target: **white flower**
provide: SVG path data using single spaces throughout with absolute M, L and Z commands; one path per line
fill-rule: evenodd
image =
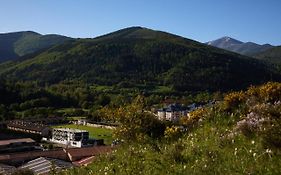
M 253 140 L 250 142 L 253 144 L 255 144 L 255 141 Z
M 273 152 L 269 149 L 266 149 L 266 153 L 270 153 L 269 154 Z

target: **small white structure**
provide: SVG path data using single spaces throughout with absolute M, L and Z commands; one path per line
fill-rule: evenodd
M 170 121 L 175 122 L 179 121 L 180 118 L 187 115 L 187 111 L 188 111 L 186 108 L 181 105 L 176 103 L 177 104 L 171 104 L 165 108 L 159 109 L 157 112 L 157 113 L 159 120 L 166 120 Z
M 77 125 L 82 125 L 86 126 L 88 121 L 86 120 L 88 119 L 78 119 L 76 122 Z
M 78 147 L 82 147 L 86 145 L 87 145 L 89 138 L 89 132 L 85 130 L 72 129 L 68 128 L 54 128 L 52 131 L 52 136 L 50 140 L 52 142 L 62 144 L 69 146 Z

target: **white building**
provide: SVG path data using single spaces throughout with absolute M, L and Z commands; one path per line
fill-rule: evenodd
M 159 120 L 166 120 L 175 122 L 179 121 L 180 118 L 187 115 L 187 111 L 188 111 L 186 108 L 179 104 L 171 104 L 165 108 L 159 109 L 157 112 L 157 113 Z
M 72 129 L 68 128 L 54 128 L 52 131 L 52 136 L 50 140 L 52 142 L 62 144 L 69 146 L 78 147 L 82 147 L 86 145 L 87 145 L 89 138 L 89 132 L 85 130 Z

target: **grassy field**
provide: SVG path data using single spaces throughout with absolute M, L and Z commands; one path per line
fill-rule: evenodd
M 85 126 L 81 125 L 69 124 L 65 124 L 67 125 L 62 125 L 54 126 L 54 128 L 71 128 L 76 129 L 87 130 L 89 132 L 90 138 L 100 139 L 104 139 L 105 144 L 111 144 L 113 139 L 112 138 L 112 130 L 110 129 L 100 128 Z

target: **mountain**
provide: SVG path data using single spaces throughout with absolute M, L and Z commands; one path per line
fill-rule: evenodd
M 236 89 L 244 88 L 252 84 L 259 84 L 271 80 L 280 80 L 280 74 L 276 73 L 274 68 L 258 60 L 223 50 L 208 46 L 204 44 L 172 34 L 140 27 L 131 27 L 92 39 L 79 39 L 64 43 L 53 47 L 40 53 L 34 55 L 27 59 L 23 59 L 0 65 L 0 75 L 9 79 L 28 81 L 35 81 L 39 84 L 54 84 L 70 80 L 84 81 L 90 84 L 107 85 L 117 85 L 124 84 L 148 86 L 149 85 L 168 86 L 178 91 L 197 91 L 208 90 L 212 91 Z
M 244 43 L 240 41 L 229 37 L 222 37 L 222 38 L 208 42 L 207 44 L 213 46 L 220 48 L 228 48 L 235 45 L 243 44 Z
M 260 59 L 265 60 L 274 64 L 276 64 L 281 65 L 281 46 L 277 46 L 277 47 L 272 48 L 263 52 L 259 53 L 253 56 L 256 58 Z
M 205 43 L 207 44 L 216 47 L 220 48 L 234 52 L 238 53 L 243 55 L 252 56 L 256 54 L 267 50 L 271 48 L 273 48 L 273 46 L 269 44 L 260 45 L 252 42 L 247 42 L 245 43 L 241 41 L 228 37 L 222 37 L 222 38 L 212 41 Z
M 36 51 L 50 47 L 57 44 L 61 44 L 67 40 L 68 40 L 72 39 L 64 36 L 63 36 L 52 34 L 46 35 L 42 35 L 38 33 L 30 31 L 23 31 L 25 32 L 20 32 L 8 33 L 0 34 L 0 62 L 11 60 L 18 58 L 24 55 L 32 53 Z

